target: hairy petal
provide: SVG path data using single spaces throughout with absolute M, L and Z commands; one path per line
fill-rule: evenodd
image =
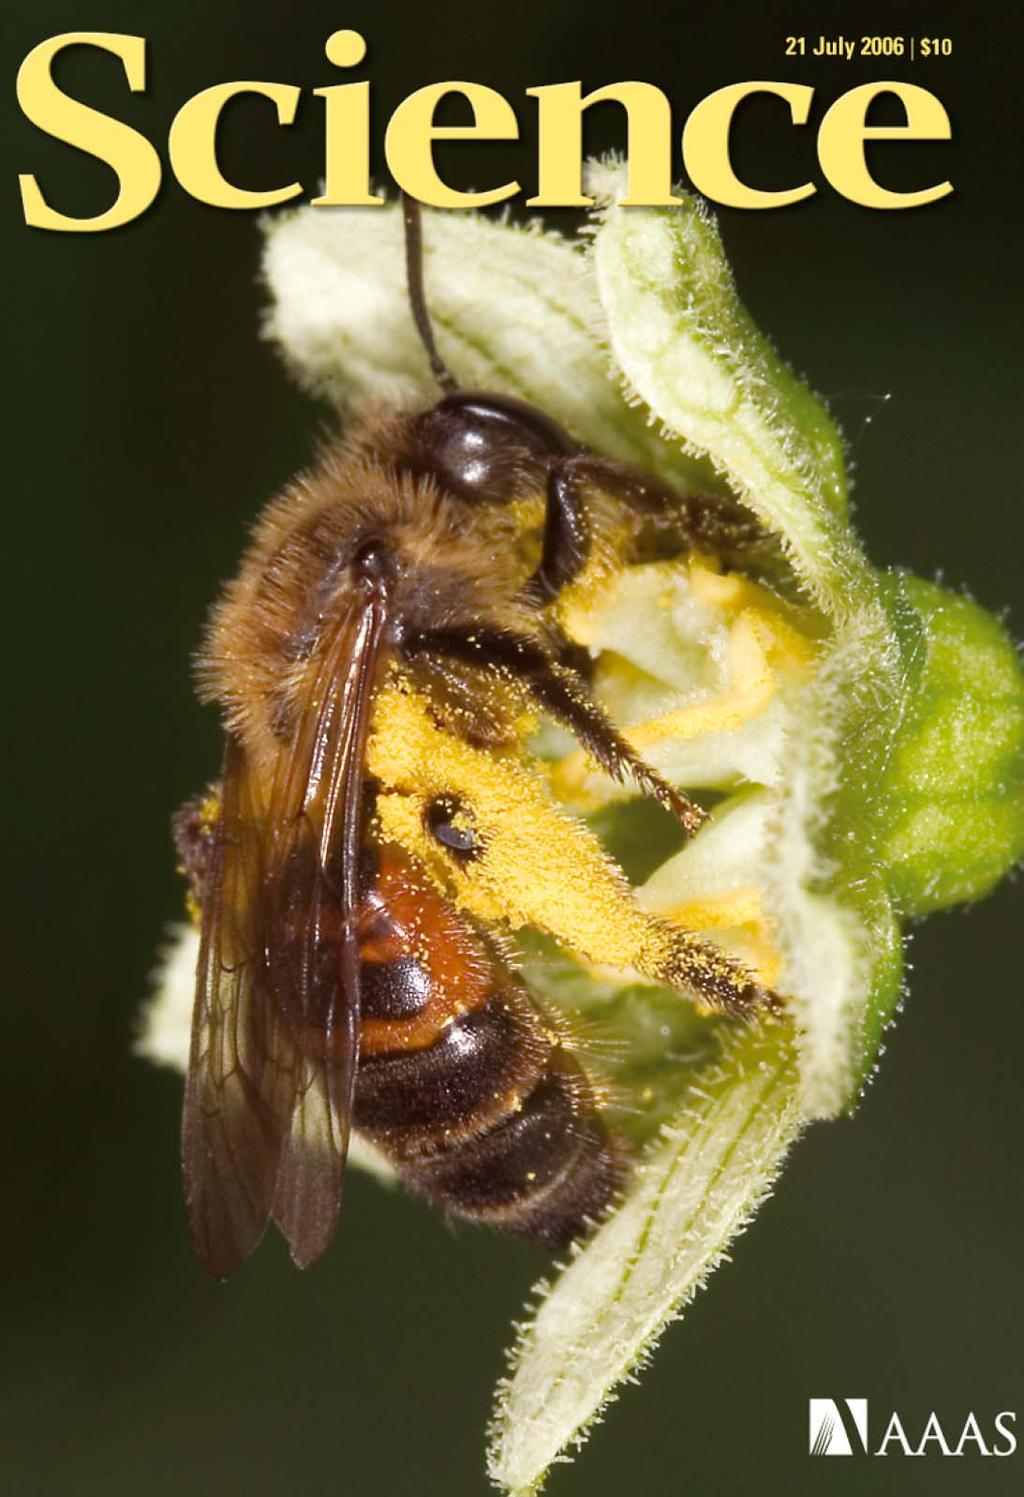
M 669 438 L 694 456 L 706 457 L 781 543 L 806 591 L 824 610 L 838 616 L 871 600 L 874 589 L 869 569 L 846 521 L 846 484 L 841 439 L 823 405 L 779 357 L 741 304 L 714 220 L 698 199 L 687 198 L 676 208 L 637 211 L 620 207 L 622 168 L 607 164 L 591 168 L 589 184 L 600 205 L 601 223 L 594 240 L 594 257 L 612 353 L 627 393 L 647 407 Z
M 666 1128 L 650 1152 L 627 1199 L 551 1285 L 539 1284 L 540 1306 L 515 1351 L 515 1370 L 500 1390 L 488 1465 L 493 1480 L 514 1494 L 537 1491 L 550 1464 L 569 1443 L 580 1442 L 617 1385 L 643 1363 L 664 1327 L 693 1297 L 766 1194 L 800 1123 L 794 1070 L 779 1028 L 733 1034 L 721 1054 L 692 1084 L 688 1106 Z
M 424 211 L 425 284 L 439 349 L 463 387 L 506 390 L 539 404 L 595 449 L 657 468 L 685 488 L 705 485 L 711 474 L 682 454 L 669 452 L 608 376 L 601 306 L 588 256 L 561 235 L 497 224 L 473 215 Z M 263 328 L 301 384 L 339 409 L 368 399 L 418 403 L 438 396 L 412 320 L 406 295 L 401 213 L 396 203 L 379 209 L 337 210 L 304 208 L 268 221 L 262 269 L 272 300 Z

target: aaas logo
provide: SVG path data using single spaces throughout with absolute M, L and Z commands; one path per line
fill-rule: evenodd
M 811 1398 L 809 1402 L 809 1452 L 813 1455 L 848 1456 L 855 1454 L 882 1456 L 896 1453 L 908 1456 L 935 1454 L 946 1456 L 978 1455 L 1004 1457 L 1014 1454 L 1017 1448 L 1015 1411 L 1001 1411 L 991 1421 L 991 1432 L 987 1440 L 981 1424 L 973 1412 L 955 1423 L 956 1439 L 949 1439 L 935 1412 L 930 1413 L 916 1442 L 910 1438 L 897 1411 L 891 1414 L 877 1448 L 872 1448 L 869 1439 L 868 1401 L 863 1398 Z
M 851 1455 L 855 1447 L 861 1453 L 868 1453 L 867 1399 L 857 1398 L 840 1400 L 812 1398 L 810 1402 L 810 1420 L 809 1451 L 815 1455 Z M 851 1432 L 859 1443 L 857 1447 L 851 1444 Z

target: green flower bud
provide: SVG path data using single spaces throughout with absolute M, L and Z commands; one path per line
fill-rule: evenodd
M 889 886 L 898 908 L 907 915 L 922 914 L 983 896 L 1024 853 L 1024 676 L 1017 653 L 995 617 L 967 598 L 906 574 L 883 578 L 883 592 L 905 664 L 905 682 L 900 726 L 875 799 L 880 858 L 887 867 Z

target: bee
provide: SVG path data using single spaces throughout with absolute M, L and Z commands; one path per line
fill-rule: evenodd
M 585 826 L 561 811 L 530 764 L 526 740 L 541 713 L 565 728 L 607 773 L 655 799 L 692 835 L 705 813 L 635 753 L 592 695 L 587 660 L 566 629 L 563 605 L 592 568 L 623 566 L 647 529 L 680 551 L 698 546 L 727 558 L 751 539 L 745 514 L 725 501 L 679 496 L 646 471 L 589 451 L 543 411 L 506 393 L 462 390 L 438 353 L 425 298 L 419 205 L 403 199 L 410 309 L 441 393 L 427 408 L 378 410 L 362 417 L 264 510 L 238 574 L 214 610 L 198 660 L 202 696 L 223 709 L 225 746 L 219 786 L 178 813 L 173 829 L 201 928 L 191 1049 L 183 1112 L 182 1163 L 189 1224 L 202 1262 L 218 1278 L 236 1270 L 273 1220 L 300 1267 L 317 1260 L 335 1231 L 351 1126 L 379 1147 L 407 1185 L 452 1216 L 484 1222 L 553 1249 L 585 1233 L 616 1199 L 630 1167 L 629 1149 L 610 1123 L 606 1095 L 579 1056 L 571 1033 L 538 1003 L 515 968 L 508 935 L 528 925 L 547 932 L 581 960 L 632 969 L 716 1011 L 743 1017 L 778 1002 L 745 968 L 695 936 L 639 909 L 623 876 Z

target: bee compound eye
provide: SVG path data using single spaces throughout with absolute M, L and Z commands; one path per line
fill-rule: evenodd
M 446 396 L 418 418 L 417 426 L 421 462 L 443 487 L 469 501 L 504 502 L 514 497 L 517 482 L 527 474 L 539 481 L 550 459 L 579 451 L 578 444 L 544 411 L 514 397 L 488 392 L 459 392 Z
M 441 795 L 429 802 L 424 813 L 425 825 L 435 840 L 449 852 L 458 863 L 465 863 L 477 856 L 482 849 L 471 808 L 456 795 Z

